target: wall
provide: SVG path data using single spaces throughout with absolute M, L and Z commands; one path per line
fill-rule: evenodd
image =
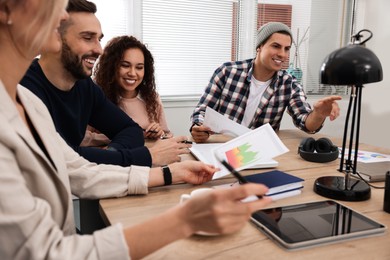
M 189 129 L 191 125 L 190 117 L 194 108 L 198 101 L 197 97 L 195 98 L 184 100 L 177 101 L 179 100 L 170 100 L 162 99 L 165 111 L 167 122 L 170 129 L 175 135 L 189 135 Z
M 390 9 L 390 1 L 386 0 L 371 0 L 365 2 L 365 27 L 359 29 L 368 29 L 372 31 L 375 36 L 367 43 L 367 47 L 374 51 L 382 63 L 384 78 L 382 82 L 366 85 L 363 91 L 363 97 L 360 141 L 366 143 L 386 148 L 390 148 L 390 139 L 388 135 L 390 132 L 390 125 L 388 121 L 390 118 L 390 107 L 389 103 L 390 91 L 390 78 L 386 72 L 390 72 L 390 59 L 386 59 L 387 46 L 390 41 L 390 32 L 385 25 L 390 24 L 390 16 L 387 14 Z M 197 98 L 179 101 L 163 100 L 169 126 L 176 135 L 189 135 L 188 130 L 191 124 L 189 119 L 193 109 L 197 102 Z M 339 118 L 332 122 L 326 121 L 325 125 L 321 132 L 328 135 L 338 137 L 342 137 L 344 125 L 346 109 L 348 104 L 348 97 L 346 97 L 339 103 L 341 110 L 341 114 Z M 283 119 L 281 129 L 287 129 L 295 128 L 287 114 Z M 312 105 L 318 98 L 312 97 L 308 100 Z
M 390 131 L 390 126 L 389 122 L 390 118 L 390 107 L 389 102 L 390 98 L 390 79 L 389 75 L 390 71 L 390 63 L 388 46 L 390 42 L 390 32 L 387 26 L 390 24 L 390 17 L 388 13 L 390 9 L 390 1 L 386 0 L 372 0 L 366 1 L 365 16 L 365 28 L 360 29 L 370 29 L 373 33 L 373 38 L 367 42 L 367 48 L 371 49 L 377 56 L 381 62 L 383 71 L 383 81 L 376 83 L 367 84 L 363 90 L 362 103 L 362 116 L 361 139 L 362 142 L 371 144 L 383 147 L 390 148 L 390 139 L 389 135 Z

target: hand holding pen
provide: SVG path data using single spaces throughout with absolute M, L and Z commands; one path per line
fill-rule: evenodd
M 148 127 L 143 129 L 144 133 L 144 137 L 150 139 L 156 139 L 160 138 L 160 137 L 165 135 L 165 133 L 162 128 L 158 123 L 152 122 Z
M 181 159 L 180 155 L 186 154 L 190 153 L 189 149 L 192 145 L 186 136 L 176 136 L 171 138 L 163 140 L 159 139 L 151 146 L 150 145 L 149 149 L 152 159 L 152 161 L 155 166 L 162 165 L 166 165 L 175 162 L 179 162 Z
M 194 124 L 191 128 L 190 132 L 195 142 L 200 143 L 207 141 L 211 134 L 215 134 L 214 133 L 210 128 L 203 125 Z
M 228 170 L 229 170 L 232 175 L 238 180 L 239 184 L 245 184 L 249 183 L 239 172 L 235 170 L 233 166 L 230 164 L 224 159 L 216 153 L 215 152 L 215 156 L 220 163 Z M 264 197 L 261 195 L 255 195 L 258 199 L 262 199 Z

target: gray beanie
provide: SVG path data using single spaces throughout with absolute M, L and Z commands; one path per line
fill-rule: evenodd
M 267 39 L 274 33 L 282 31 L 285 32 L 287 32 L 293 39 L 292 34 L 292 33 L 289 27 L 286 25 L 282 23 L 278 22 L 270 22 L 261 26 L 257 32 L 256 43 L 256 49 Z

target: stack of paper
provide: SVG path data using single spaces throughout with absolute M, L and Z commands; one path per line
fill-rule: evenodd
M 390 170 L 390 162 L 388 161 L 381 161 L 377 162 L 366 163 L 358 162 L 357 165 L 357 170 L 362 178 L 367 181 L 370 182 L 380 182 L 385 181 L 386 172 Z M 354 174 L 350 175 L 357 178 L 359 178 L 358 176 L 354 176 Z
M 193 144 L 191 151 L 196 157 L 206 163 L 212 164 L 222 170 L 214 174 L 213 178 L 215 179 L 230 174 L 220 162 L 222 159 L 229 163 L 234 168 L 238 171 L 251 168 L 257 165 L 266 165 L 266 167 L 273 167 L 277 166 L 277 162 L 272 160 L 273 158 L 282 154 L 288 151 L 287 147 L 282 142 L 268 123 L 256 129 L 252 130 L 225 143 L 214 145 L 214 147 L 209 147 L 206 145 Z M 204 148 L 203 152 L 199 152 L 199 148 Z

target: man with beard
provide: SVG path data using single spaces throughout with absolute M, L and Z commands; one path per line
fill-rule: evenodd
M 161 166 L 180 160 L 180 154 L 188 153 L 189 144 L 184 143 L 187 137 L 181 136 L 165 140 L 158 140 L 150 149 L 144 146 L 143 130 L 119 108 L 106 99 L 101 89 L 90 78 L 95 63 L 102 51 L 100 41 L 103 36 L 100 23 L 95 15 L 96 7 L 94 3 L 83 0 L 71 0 L 68 5 L 67 10 L 69 14 L 69 19 L 61 24 L 62 51 L 42 53 L 40 59 L 35 59 L 21 82 L 21 84 L 29 89 L 39 97 L 47 106 L 59 133 L 73 149 L 90 161 L 98 163 L 114 164 L 124 166 L 134 165 L 147 166 Z M 93 147 L 79 147 L 84 137 L 87 125 L 90 125 L 111 139 L 111 143 L 104 149 Z

